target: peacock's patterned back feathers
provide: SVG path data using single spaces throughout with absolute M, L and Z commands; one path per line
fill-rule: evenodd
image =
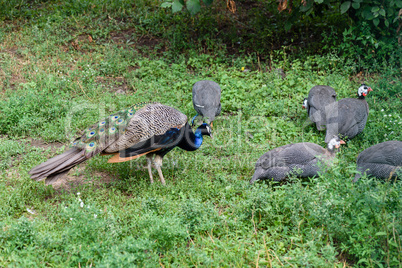
M 115 153 L 121 150 L 128 148 L 137 143 L 148 139 L 155 135 L 160 135 L 164 133 L 172 127 L 182 127 L 187 121 L 187 117 L 183 114 L 172 107 L 166 106 L 156 102 L 142 102 L 134 105 L 124 110 L 112 114 L 106 118 L 84 130 L 81 137 L 75 140 L 71 146 L 85 150 L 85 156 L 89 158 L 101 152 L 106 153 Z

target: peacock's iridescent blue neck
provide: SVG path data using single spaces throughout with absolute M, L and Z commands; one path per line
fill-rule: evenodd
M 193 141 L 196 148 L 199 148 L 202 144 L 203 140 L 203 136 L 202 136 L 200 128 L 199 130 L 198 128 L 195 132 L 194 139 Z
M 191 129 L 191 128 L 187 123 L 185 132 L 182 139 L 178 145 L 180 148 L 189 151 L 194 151 L 198 149 L 201 145 L 203 141 L 203 137 L 202 134 L 201 129 L 197 129 L 194 133 Z

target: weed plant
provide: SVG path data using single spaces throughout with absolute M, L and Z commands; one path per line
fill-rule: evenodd
M 210 16 L 191 18 L 184 14 L 174 15 L 159 7 L 160 1 L 10 1 L 2 3 L 0 15 L 4 23 L 0 32 L 0 267 L 70 267 L 193 266 L 234 267 L 262 266 L 273 267 L 401 267 L 402 183 L 365 178 L 352 184 L 356 168 L 356 157 L 363 149 L 387 140 L 401 140 L 402 109 L 400 68 L 388 64 L 385 72 L 356 72 L 361 67 L 354 59 L 341 57 L 333 53 L 312 55 L 307 53 L 300 59 L 283 47 L 264 55 L 240 49 L 237 56 L 227 54 L 230 49 L 218 38 L 211 38 L 230 19 L 222 13 L 211 26 Z M 54 187 L 30 180 L 28 172 L 32 167 L 64 151 L 81 130 L 115 111 L 143 101 L 158 101 L 177 108 L 191 118 L 194 114 L 191 98 L 192 85 L 203 78 L 218 82 L 222 89 L 222 114 L 214 122 L 214 139 L 206 139 L 198 151 L 189 153 L 176 148 L 165 157 L 163 169 L 167 184 L 149 183 L 145 159 L 116 164 L 107 164 L 107 157 L 95 157 L 71 171 L 66 182 Z M 268 150 L 290 143 L 308 141 L 324 146 L 325 133 L 318 132 L 300 105 L 312 86 L 322 84 L 334 87 L 339 98 L 355 97 L 360 82 L 365 82 L 374 89 L 367 98 L 370 108 L 369 120 L 363 133 L 352 140 L 338 152 L 336 165 L 318 177 L 305 180 L 291 178 L 284 184 L 264 182 L 249 185 L 256 160 Z M 179 23 L 189 20 L 206 38 L 198 40 L 181 28 Z M 240 41 L 258 46 L 261 41 L 257 37 Z M 278 74 L 277 68 L 285 69 L 286 78 Z M 274 35 L 277 27 L 264 29 Z

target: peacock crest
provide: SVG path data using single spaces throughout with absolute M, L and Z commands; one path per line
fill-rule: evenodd
M 126 128 L 132 117 L 134 117 L 135 113 L 142 108 L 150 104 L 155 104 L 158 102 L 142 102 L 133 105 L 127 109 L 122 110 L 110 115 L 97 123 L 92 125 L 82 132 L 81 136 L 74 141 L 70 147 L 85 149 L 85 154 L 88 158 L 93 156 L 103 150 L 120 137 L 126 132 Z

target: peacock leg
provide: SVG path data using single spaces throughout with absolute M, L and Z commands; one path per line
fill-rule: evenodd
M 147 161 L 147 166 L 149 174 L 151 185 L 154 181 L 153 182 L 152 167 L 152 155 L 146 155 Z
M 161 168 L 162 164 L 162 157 L 158 155 L 156 155 L 154 160 L 154 164 L 158 172 L 160 179 L 161 183 L 164 185 L 165 185 L 165 181 L 163 176 Z

